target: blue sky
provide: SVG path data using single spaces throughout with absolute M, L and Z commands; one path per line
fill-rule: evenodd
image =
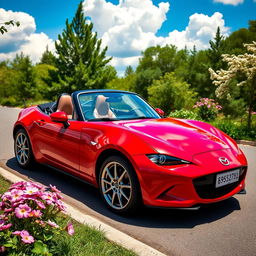
M 248 27 L 248 20 L 256 19 L 256 0 L 164 0 L 84 0 L 84 6 L 85 14 L 91 17 L 95 29 L 103 40 L 103 44 L 109 46 L 108 54 L 114 57 L 112 63 L 121 73 L 124 70 L 126 65 L 131 65 L 136 66 L 141 53 L 146 47 L 158 44 L 163 45 L 169 43 L 174 44 L 179 48 L 186 46 L 190 49 L 194 44 L 199 49 L 204 49 L 208 47 L 208 42 L 215 33 L 217 26 L 221 27 L 222 32 L 225 36 L 238 29 L 244 27 Z M 12 58 L 17 52 L 22 51 L 31 56 L 34 62 L 38 61 L 43 50 L 47 46 L 54 52 L 54 41 L 65 26 L 65 20 L 73 17 L 80 0 L 1 0 L 0 7 L 0 22 L 9 19 L 18 19 L 25 25 L 18 28 L 11 28 L 9 35 L 1 36 L 0 47 L 0 60 L 7 58 Z

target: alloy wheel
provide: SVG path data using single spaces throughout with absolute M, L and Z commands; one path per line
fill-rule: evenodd
M 102 171 L 101 174 L 100 180 L 102 193 L 104 198 L 111 208 L 118 210 L 121 210 L 125 208 L 129 203 L 131 199 L 132 195 L 132 187 L 131 178 L 128 171 L 127 171 L 125 167 L 118 162 L 112 161 L 107 164 Z
M 25 133 L 21 132 L 17 134 L 15 142 L 15 150 L 16 158 L 18 162 L 21 166 L 26 166 L 28 163 L 30 159 L 30 146 L 29 141 Z

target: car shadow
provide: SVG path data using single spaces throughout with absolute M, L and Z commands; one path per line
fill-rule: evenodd
M 38 164 L 30 170 L 26 170 L 19 167 L 16 162 L 15 158 L 10 158 L 5 165 L 14 171 L 26 176 L 34 181 L 39 182 L 47 186 L 50 184 L 54 185 L 68 196 L 80 202 L 86 211 L 89 210 L 89 214 L 98 217 L 100 214 L 107 223 L 111 223 L 113 220 L 117 222 L 137 226 L 155 228 L 190 228 L 207 223 L 214 222 L 227 216 L 234 211 L 240 210 L 240 205 L 238 200 L 233 197 L 227 200 L 205 206 L 197 210 L 185 210 L 163 209 L 159 209 L 144 207 L 133 216 L 121 216 L 113 213 L 106 208 L 97 189 L 83 182 L 55 170 L 49 167 Z

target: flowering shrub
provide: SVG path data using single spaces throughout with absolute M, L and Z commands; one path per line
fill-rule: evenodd
M 218 113 L 222 108 L 218 103 L 213 100 L 215 99 L 204 98 L 202 98 L 192 107 L 198 110 L 198 114 L 201 119 L 207 121 L 214 120 L 217 116 Z
M 48 190 L 44 187 L 35 183 L 29 182 L 19 182 L 10 186 L 9 190 L 0 197 L 0 253 L 12 254 L 16 252 L 20 253 L 14 255 L 40 255 L 51 256 L 56 242 L 53 238 L 62 234 L 66 230 L 68 234 L 73 235 L 74 231 L 72 224 L 70 222 L 63 228 L 57 224 L 57 217 L 60 212 L 66 210 L 61 200 L 62 198 L 58 189 L 54 186 L 50 186 Z

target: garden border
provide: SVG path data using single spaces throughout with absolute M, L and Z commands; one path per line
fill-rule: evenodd
M 140 256 L 167 256 L 159 251 L 140 241 L 120 231 L 101 221 L 87 214 L 82 213 L 79 209 L 64 201 L 66 208 L 66 213 L 72 217 L 72 218 L 81 223 L 87 225 L 96 229 L 103 232 L 106 239 L 110 241 L 120 245 L 125 248 L 133 251 Z M 28 177 L 21 175 L 16 175 L 11 171 L 4 169 L 1 164 L 0 169 L 0 175 L 5 179 L 13 183 L 21 181 L 32 181 Z M 41 184 L 38 181 L 37 183 Z

